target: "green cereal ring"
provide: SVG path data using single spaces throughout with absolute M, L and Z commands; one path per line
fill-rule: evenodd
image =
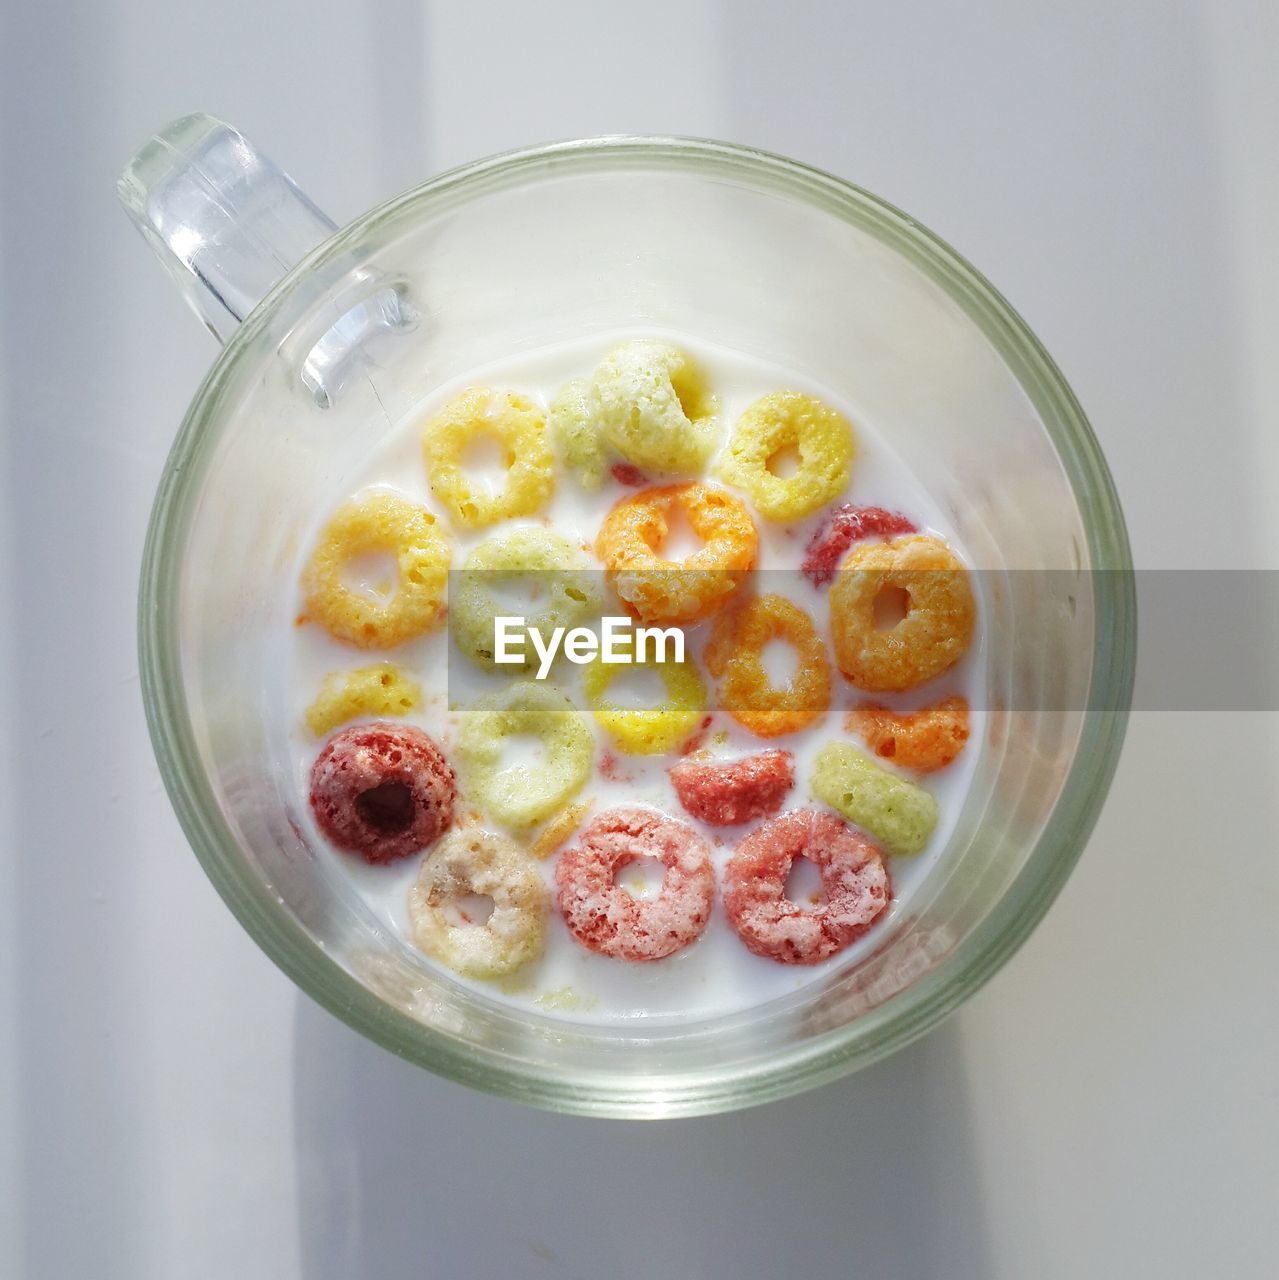
M 501 977 L 537 958 L 542 951 L 550 897 L 543 878 L 534 863 L 509 840 L 473 828 L 463 828 L 447 834 L 425 860 L 408 897 L 412 939 L 419 949 L 462 975 L 482 979 Z M 491 897 L 494 909 L 484 923 L 466 923 L 465 902 L 472 895 Z
M 718 422 L 714 415 L 715 405 L 700 369 L 687 354 L 666 343 L 642 339 L 623 344 L 604 357 L 592 376 L 588 399 L 593 418 L 604 440 L 631 462 L 655 472 L 697 473 L 702 469 L 717 444 Z
M 780 391 L 763 396 L 746 409 L 733 429 L 728 449 L 718 467 L 721 479 L 745 491 L 761 514 L 772 521 L 786 521 L 804 517 L 836 498 L 846 487 L 855 446 L 852 428 L 844 416 L 815 397 L 793 391 Z M 770 470 L 770 461 L 792 447 L 798 452 L 799 464 L 795 474 L 783 478 Z
M 344 502 L 324 528 L 303 576 L 306 614 L 340 641 L 358 648 L 392 648 L 437 627 L 446 592 L 450 554 L 449 545 L 430 512 L 390 493 L 374 492 Z M 381 552 L 394 557 L 397 577 L 392 594 L 385 598 L 368 594 L 347 584 L 342 576 L 350 562 L 363 555 Z
M 505 519 L 535 514 L 550 498 L 554 485 L 554 460 L 546 435 L 544 412 L 529 399 L 513 392 L 496 392 L 487 388 L 471 388 L 453 399 L 429 420 L 423 431 L 423 448 L 432 493 L 445 505 L 456 524 L 473 528 L 485 527 Z M 498 442 L 507 474 L 499 491 L 491 495 L 477 489 L 463 467 L 464 454 L 473 440 L 487 435 Z
M 845 743 L 832 743 L 821 750 L 817 757 L 812 789 L 817 797 L 872 835 L 891 855 L 917 854 L 925 847 L 938 821 L 937 804 L 932 795 L 914 783 L 888 772 L 859 750 Z
M 672 751 L 695 730 L 705 709 L 707 698 L 705 685 L 692 661 L 659 663 L 646 656 L 646 662 L 630 664 L 606 663 L 598 658 L 586 667 L 584 678 L 586 698 L 597 721 L 611 737 L 621 752 L 633 755 L 653 755 Z M 622 671 L 641 666 L 656 667 L 666 691 L 666 699 L 655 707 L 643 708 L 620 706 L 606 700 L 608 689 Z
M 589 380 L 581 379 L 566 384 L 551 402 L 546 426 L 552 442 L 567 468 L 575 474 L 583 487 L 592 490 L 598 489 L 603 482 L 606 460 L 606 453 L 592 409 L 591 385 Z
M 526 586 L 530 603 L 517 609 L 529 626 L 548 638 L 559 625 L 567 629 L 587 622 L 603 610 L 602 594 L 589 557 L 576 543 L 559 534 L 531 526 L 493 534 L 474 548 L 451 584 L 449 621 L 453 639 L 460 651 L 483 668 L 494 668 L 494 617 L 509 611 L 494 595 L 496 587 Z M 538 667 L 537 654 L 526 638 L 523 664 L 504 664 L 497 669 L 513 673 Z
M 481 698 L 464 710 L 456 754 L 465 776 L 468 796 L 493 820 L 515 830 L 526 830 L 562 808 L 580 789 L 590 774 L 593 756 L 593 737 L 585 718 L 565 695 L 549 686 L 524 680 Z M 504 739 L 519 734 L 537 735 L 542 741 L 539 763 L 499 767 Z

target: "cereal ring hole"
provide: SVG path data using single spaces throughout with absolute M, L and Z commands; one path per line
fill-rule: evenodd
M 809 857 L 801 855 L 793 859 L 791 866 L 785 881 L 783 893 L 785 898 L 802 910 L 811 911 L 826 903 L 827 899 L 824 889 L 820 868 Z
M 546 752 L 546 741 L 544 736 L 537 733 L 508 733 L 501 738 L 495 776 L 499 776 L 511 770 L 522 769 L 538 769 L 544 765 Z
M 360 819 L 380 835 L 392 836 L 407 830 L 414 820 L 415 810 L 412 792 L 406 784 L 399 782 L 386 782 L 364 791 L 356 798 L 355 807 Z
M 487 924 L 495 908 L 495 902 L 492 896 L 474 893 L 458 893 L 442 905 L 442 911 L 448 923 L 456 927 L 481 927 Z
M 613 706 L 628 710 L 644 710 L 656 708 L 666 702 L 669 695 L 663 682 L 659 668 L 649 665 L 637 666 L 623 668 L 609 686 L 608 701 Z
M 714 406 L 708 387 L 696 367 L 691 361 L 685 361 L 670 377 L 671 386 L 685 416 L 692 422 L 708 416 L 713 412 Z
M 777 636 L 767 641 L 760 654 L 760 663 L 773 689 L 781 689 L 789 687 L 799 673 L 801 665 L 800 656 L 794 644 L 784 637 Z
M 769 456 L 766 462 L 766 470 L 776 478 L 785 480 L 794 477 L 801 468 L 801 454 L 797 443 L 792 441 L 782 445 Z
M 873 626 L 878 631 L 890 631 L 899 625 L 906 617 L 910 611 L 911 601 L 910 593 L 904 588 L 891 584 L 885 584 L 876 595 L 873 604 Z
M 661 894 L 667 870 L 663 862 L 658 858 L 647 856 L 634 859 L 620 869 L 615 878 L 615 884 L 634 899 L 642 901 L 657 898 Z
M 706 542 L 695 530 L 689 520 L 682 504 L 672 504 L 665 517 L 666 531 L 653 550 L 671 561 L 681 562 L 704 548 Z
M 348 589 L 374 599 L 385 600 L 394 594 L 399 578 L 398 568 L 395 557 L 390 551 L 378 549 L 359 553 L 346 560 L 341 569 L 340 582 Z
M 500 492 L 507 483 L 507 474 L 515 462 L 515 457 L 492 430 L 479 430 L 468 440 L 461 453 L 459 464 L 471 487 L 486 493 L 491 497 Z

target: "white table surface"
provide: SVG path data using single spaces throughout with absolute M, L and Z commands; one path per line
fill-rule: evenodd
M 749 1114 L 640 1125 L 551 1117 L 438 1081 L 365 1042 L 297 992 L 253 946 L 204 880 L 164 797 L 143 724 L 134 647 L 135 581 L 148 508 L 171 436 L 214 351 L 114 204 L 113 178 L 134 145 L 169 118 L 200 108 L 229 118 L 267 150 L 339 221 L 452 163 L 524 142 L 613 131 L 690 133 L 760 143 L 844 174 L 912 211 L 975 260 L 1021 309 L 1072 380 L 1114 467 L 1140 566 L 1279 567 L 1279 91 L 1279 11 L 1267 0 L 1077 0 L 1073 3 L 779 3 L 509 4 L 223 0 L 191 14 L 147 0 L 9 4 L 0 36 L 2 413 L 0 727 L 8 760 L 0 786 L 0 1275 L 37 1278 L 544 1277 L 1171 1277 L 1275 1275 L 1278 1163 L 1279 716 L 1139 713 L 1109 801 L 1080 868 L 1031 942 L 954 1020 L 861 1076 Z

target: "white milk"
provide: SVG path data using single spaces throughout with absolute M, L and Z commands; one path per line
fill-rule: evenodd
M 858 445 L 848 488 L 837 501 L 879 506 L 907 515 L 922 531 L 936 533 L 965 557 L 941 509 L 853 404 L 806 380 L 699 340 L 671 334 L 626 332 L 588 344 L 560 347 L 485 367 L 436 390 L 332 497 L 329 509 L 316 512 L 316 534 L 340 501 L 367 488 L 385 488 L 436 511 L 445 530 L 450 521 L 429 493 L 420 443 L 421 426 L 433 412 L 469 385 L 519 391 L 547 406 L 563 382 L 588 375 L 606 350 L 635 337 L 664 337 L 699 360 L 716 395 L 725 431 L 758 396 L 780 389 L 806 390 L 841 409 L 854 424 Z M 498 983 L 478 983 L 449 974 L 454 981 L 481 989 L 491 998 L 561 1018 L 594 1022 L 653 1017 L 697 1020 L 763 1003 L 830 974 L 874 946 L 886 914 L 862 940 L 819 966 L 790 966 L 752 955 L 734 934 L 717 897 L 710 923 L 699 941 L 663 961 L 636 964 L 598 955 L 577 944 L 552 908 L 543 958 Z M 358 651 L 339 644 L 313 624 L 290 630 L 285 693 L 297 786 L 305 804 L 309 771 L 321 745 L 307 730 L 302 717 L 326 674 L 385 660 L 396 663 L 424 686 L 421 705 L 404 720 L 426 730 L 451 756 L 459 715 L 449 711 L 449 691 L 456 702 L 512 678 L 482 673 L 452 647 L 447 628 L 391 651 Z M 940 822 L 923 854 L 889 860 L 896 893 L 891 911 L 898 913 L 934 862 L 943 857 L 983 738 L 983 708 L 975 644 L 965 660 L 921 691 L 878 699 L 903 711 L 955 692 L 968 696 L 973 716 L 970 744 L 952 766 L 922 780 L 939 803 Z M 635 757 L 618 754 L 594 723 L 598 761 L 606 748 L 617 756 L 617 779 L 593 778 L 577 797 L 591 801 L 584 822 L 615 804 L 652 806 L 696 827 L 708 841 L 718 878 L 735 844 L 755 825 L 713 829 L 687 817 L 666 775 L 671 757 Z M 715 708 L 705 746 L 727 759 L 778 747 L 794 754 L 796 782 L 782 808 L 816 805 L 810 787 L 816 753 L 831 739 L 848 740 L 842 724 L 846 711 L 864 697 L 835 672 L 833 704 L 827 714 L 802 734 L 761 741 Z M 636 491 L 607 480 L 601 491 L 587 494 L 570 475 L 559 475 L 553 500 L 537 518 L 513 521 L 478 531 L 452 530 L 454 568 L 460 568 L 471 547 L 499 529 L 545 524 L 589 546 L 612 503 Z M 353 884 L 371 911 L 409 944 L 407 894 L 421 863 L 417 856 L 392 867 L 373 867 L 329 848 L 312 824 L 310 838 Z M 790 569 L 783 592 L 809 613 L 828 640 L 827 590 L 813 589 L 797 571 L 811 534 L 822 520 L 826 507 L 813 516 L 785 527 L 757 517 L 760 569 Z M 581 669 L 561 657 L 550 678 L 577 699 Z M 650 868 L 624 870 L 620 881 L 640 894 L 654 879 Z M 688 628 L 688 655 L 700 663 L 709 623 Z M 384 581 L 385 566 L 361 565 L 358 573 L 372 585 Z M 802 864 L 791 883 L 811 892 L 817 878 Z M 768 653 L 766 663 L 785 671 L 792 658 Z M 555 855 L 538 864 L 552 887 Z M 625 675 L 613 685 L 620 701 Z M 297 566 L 299 578 L 313 540 Z

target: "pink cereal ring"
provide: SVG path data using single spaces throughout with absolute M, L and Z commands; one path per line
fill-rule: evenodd
M 559 909 L 570 931 L 581 944 L 597 953 L 632 961 L 660 960 L 686 947 L 700 936 L 709 920 L 715 880 L 706 843 L 689 825 L 645 809 L 617 808 L 599 815 L 582 833 L 578 843 L 561 854 L 555 873 Z M 628 864 L 646 856 L 659 860 L 666 867 L 660 893 L 653 899 L 637 899 L 616 883 L 616 873 Z
M 452 822 L 456 788 L 454 772 L 435 742 L 415 727 L 379 722 L 350 727 L 329 740 L 313 765 L 310 777 L 310 803 L 318 826 L 336 846 L 375 865 L 389 863 L 411 855 L 433 844 Z
M 810 810 L 794 810 L 773 818 L 746 837 L 733 853 L 725 871 L 724 902 L 731 925 L 751 952 L 787 964 L 814 964 L 833 956 L 863 934 L 888 906 L 893 895 L 889 870 L 875 845 L 832 814 Z M 826 901 L 808 911 L 785 897 L 785 883 L 795 857 L 807 856 L 819 869 Z
M 735 825 L 777 812 L 795 779 L 792 754 L 781 750 L 770 750 L 730 762 L 685 760 L 671 767 L 669 773 L 678 798 L 689 815 L 715 827 Z

